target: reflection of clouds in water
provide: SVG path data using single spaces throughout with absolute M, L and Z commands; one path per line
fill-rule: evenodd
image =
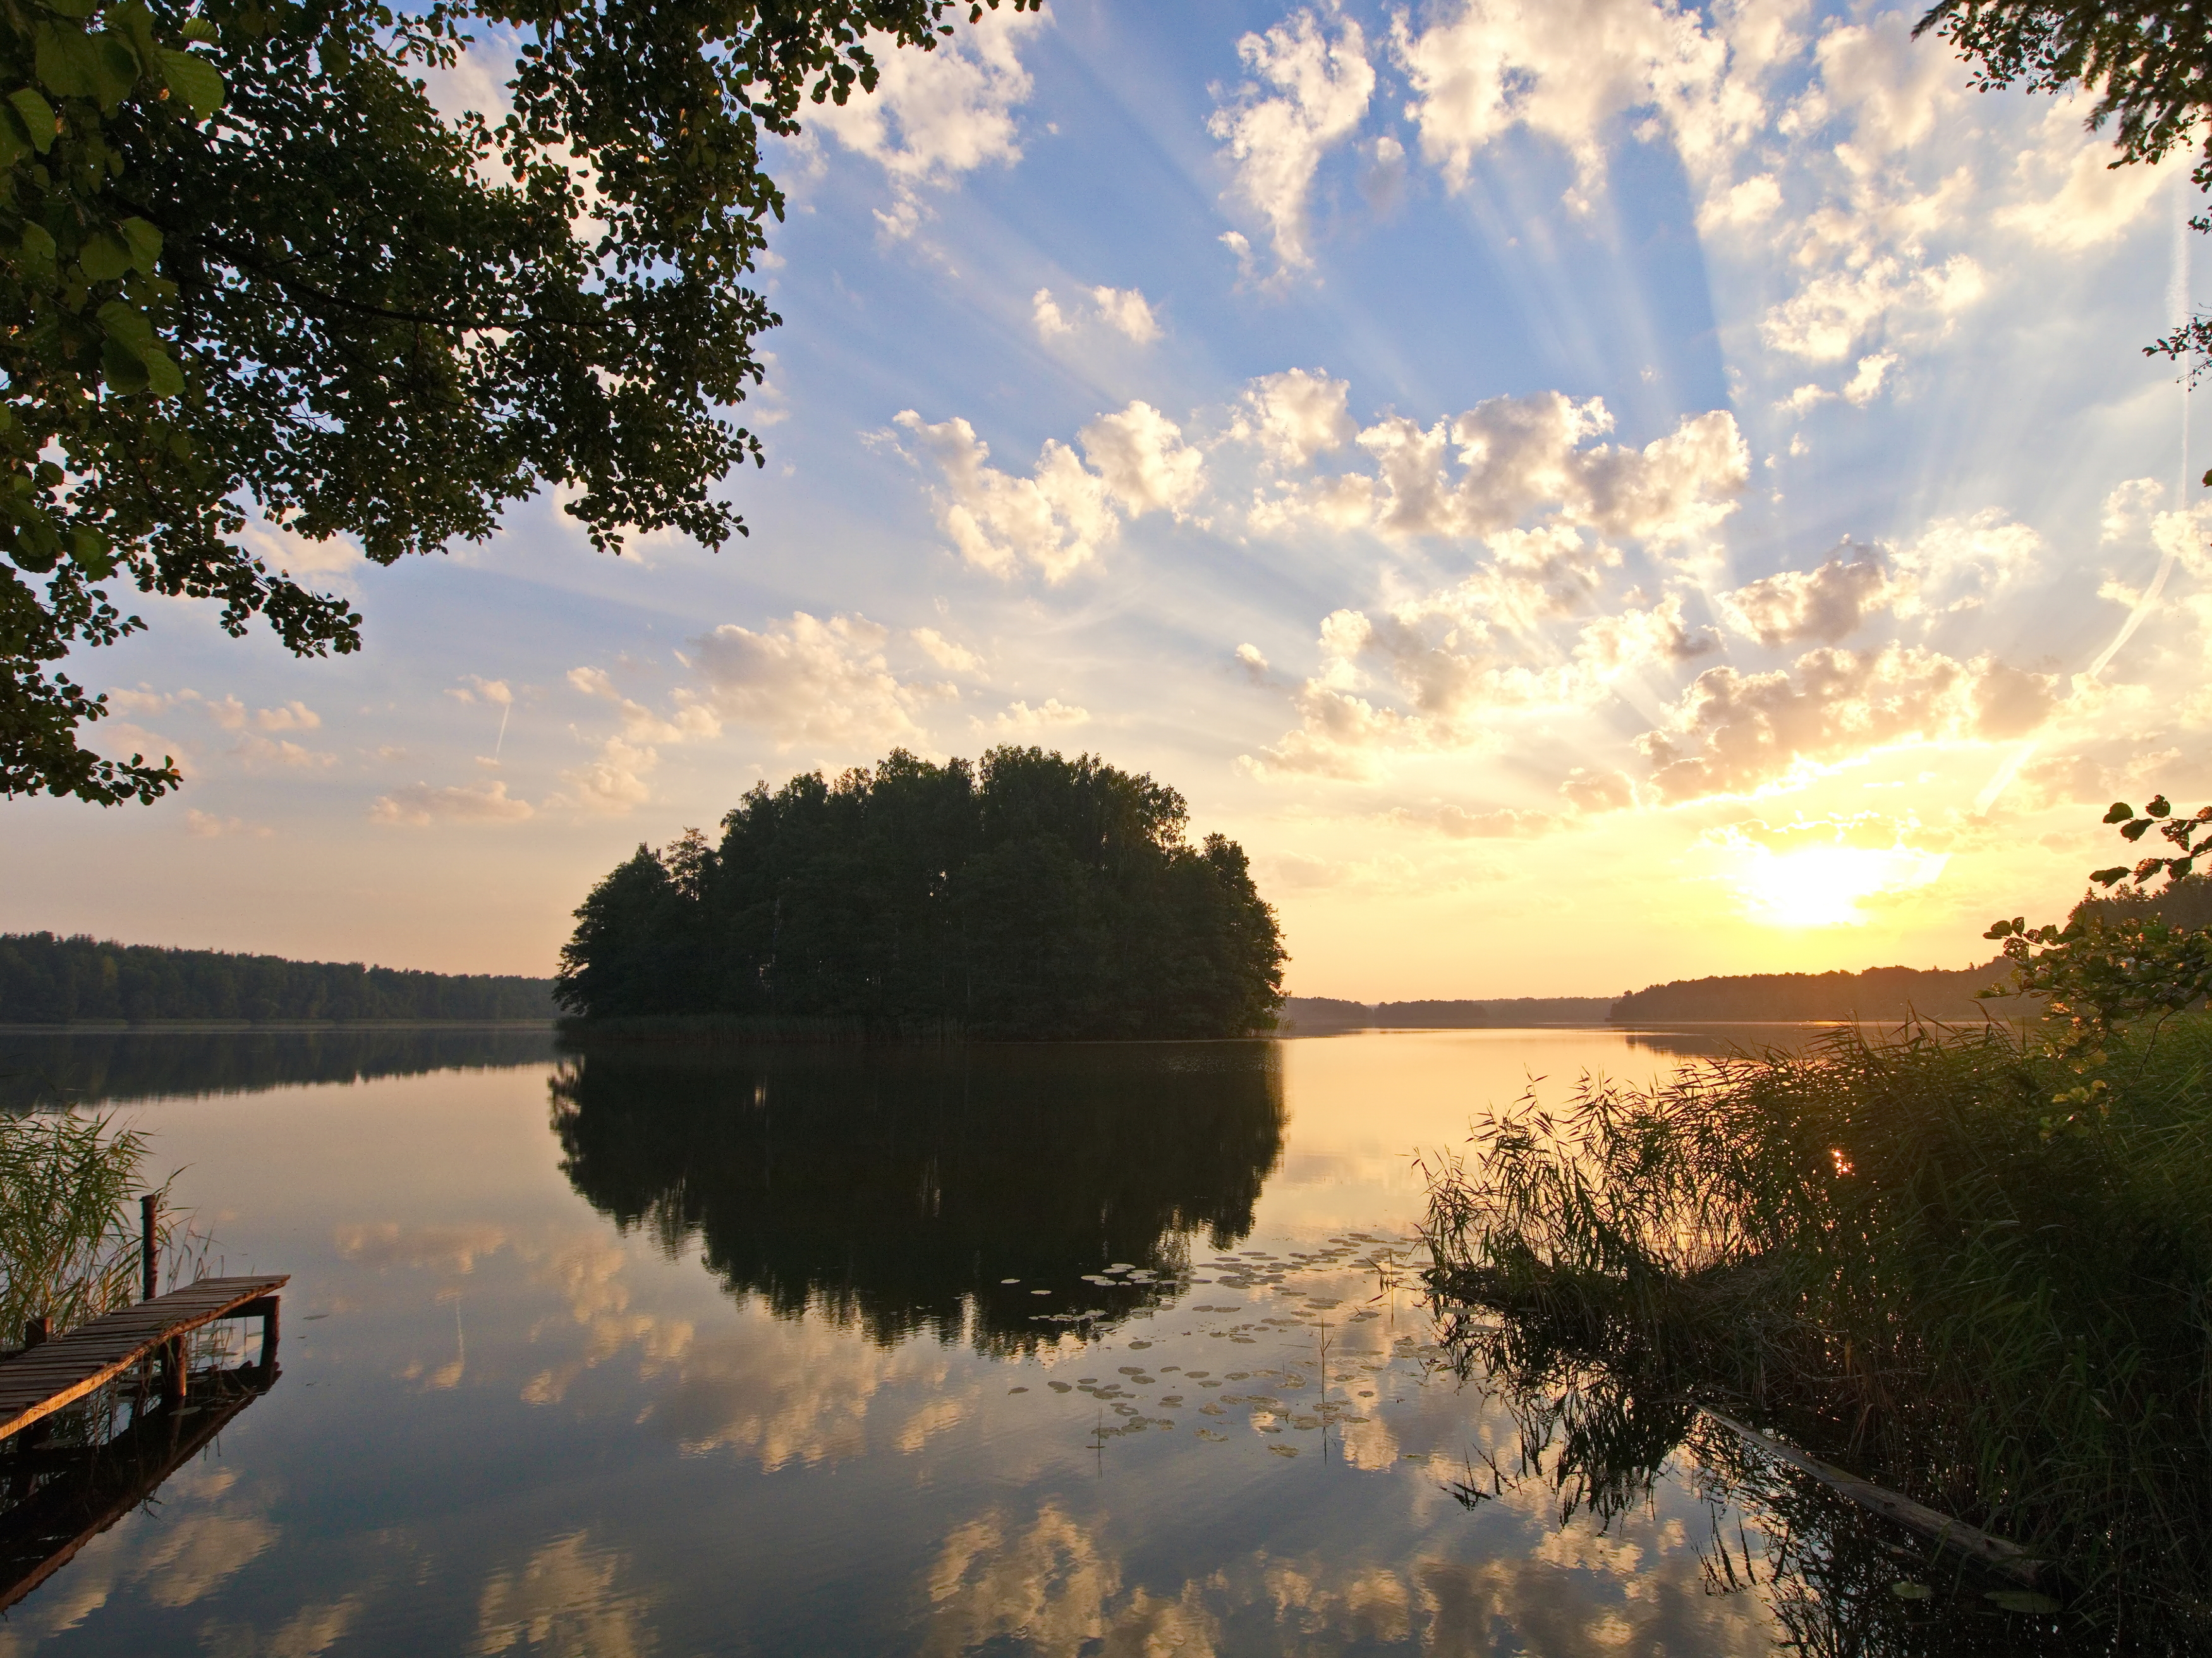
M 299 1610 L 264 1642 L 250 1625 L 210 1622 L 202 1631 L 202 1646 L 216 1658 L 317 1658 L 349 1633 L 362 1606 L 359 1595 L 349 1595 L 334 1602 L 313 1603 Z
M 145 1597 L 156 1606 L 173 1608 L 186 1606 L 204 1596 L 276 1543 L 278 1527 L 256 1515 L 170 1515 L 156 1540 L 143 1552 L 131 1576 L 145 1582 Z
M 1184 1582 L 1174 1594 L 1127 1583 L 1121 1562 L 1087 1522 L 1048 1499 L 1025 1525 L 998 1509 L 955 1527 L 931 1572 L 925 1655 L 948 1655 L 1000 1647 L 1046 1653 L 1174 1654 L 1207 1658 L 1225 1644 L 1250 1645 L 1255 1619 L 1272 1626 L 1269 1650 L 1326 1650 L 1407 1643 L 1431 1652 L 1491 1652 L 1501 1628 L 1512 1631 L 1519 1649 L 1535 1655 L 1668 1651 L 1747 1658 L 1771 1650 L 1774 1630 L 1767 1606 L 1757 1595 L 1708 1596 L 1696 1552 L 1685 1548 L 1679 1523 L 1659 1526 L 1647 1547 L 1571 1527 L 1554 1547 L 1482 1560 L 1413 1559 L 1401 1567 L 1325 1554 L 1282 1558 L 1261 1550 Z
M 810 1464 L 861 1455 L 867 1448 L 866 1420 L 878 1394 L 888 1388 L 935 1393 L 945 1386 L 950 1369 L 934 1343 L 917 1343 L 887 1351 L 818 1321 L 752 1317 L 728 1334 L 695 1343 L 684 1353 L 662 1365 L 647 1354 L 641 1368 L 647 1376 L 665 1369 L 674 1379 L 652 1412 L 652 1419 L 690 1450 L 725 1449 L 754 1456 L 766 1473 L 795 1461 Z M 901 1432 L 917 1446 L 956 1418 L 908 1420 Z
M 519 1572 L 501 1569 L 489 1577 L 479 1602 L 477 1654 L 487 1658 L 520 1648 L 562 1658 L 639 1658 L 653 1648 L 651 1598 L 633 1588 L 617 1589 L 617 1582 L 629 1575 L 629 1558 L 618 1551 L 592 1547 L 585 1531 L 578 1531 L 542 1545 Z
M 504 1229 L 489 1224 L 455 1224 L 404 1226 L 391 1222 L 337 1226 L 333 1230 L 333 1242 L 340 1257 L 349 1261 L 380 1268 L 398 1266 L 465 1273 L 471 1272 L 477 1257 L 498 1251 L 508 1240 Z
M 1174 1600 L 1158 1598 L 1141 1588 L 1124 1597 L 1119 1564 L 1105 1555 L 1088 1530 L 1048 1501 L 1032 1522 L 1009 1539 L 1004 1513 L 996 1510 L 958 1526 L 948 1538 L 931 1575 L 929 1625 L 921 1651 L 930 1658 L 968 1652 L 988 1643 L 1012 1642 L 1045 1654 L 1092 1650 L 1115 1657 L 1173 1653 L 1189 1658 L 1212 1658 L 1220 1636 L 1218 1624 L 1202 1605 L 1203 1586 L 1194 1582 Z
M 1363 1421 L 1340 1421 L 1334 1426 L 1343 1461 L 1352 1467 L 1371 1471 L 1381 1470 L 1397 1463 L 1401 1455 L 1398 1439 L 1387 1422 L 1377 1415 Z

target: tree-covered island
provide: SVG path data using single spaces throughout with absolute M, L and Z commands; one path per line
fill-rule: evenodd
M 975 762 L 932 763 L 899 749 L 871 770 L 796 775 L 774 793 L 757 784 L 723 820 L 719 845 L 693 829 L 657 852 L 644 845 L 592 890 L 561 958 L 556 999 L 587 1022 L 716 1016 L 801 1032 L 809 1026 L 882 1035 L 949 1034 L 989 1039 L 1204 1038 L 1242 1035 L 1273 1025 L 1285 956 L 1273 908 L 1259 896 L 1241 847 L 1217 834 L 1188 841 L 1188 806 L 1177 791 L 1092 757 L 1002 745 Z

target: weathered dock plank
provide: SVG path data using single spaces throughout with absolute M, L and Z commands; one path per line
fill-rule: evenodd
M 93 1320 L 63 1336 L 0 1362 L 0 1439 L 5 1438 L 106 1384 L 165 1345 L 217 1319 L 242 1313 L 289 1282 L 289 1275 L 212 1278 Z

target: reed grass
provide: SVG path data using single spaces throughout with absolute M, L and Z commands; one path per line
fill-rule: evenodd
M 0 1117 L 0 1347 L 21 1344 L 27 1320 L 44 1316 L 54 1335 L 135 1300 L 140 1284 L 142 1256 L 137 1206 L 148 1143 L 144 1135 L 107 1117 L 44 1114 Z M 160 1243 L 167 1254 L 167 1227 Z
M 1882 1484 L 2060 1562 L 2081 1613 L 2106 1626 L 2212 1631 L 2212 1017 L 2184 1015 L 2112 1050 L 2107 1102 L 2087 1114 L 2055 1102 L 2077 1079 L 1998 1027 L 1962 1032 L 1917 1024 L 1886 1041 L 1839 1030 L 1801 1055 L 1771 1052 L 1711 1061 L 1653 1090 L 1588 1079 L 1557 1113 L 1531 1097 L 1479 1120 L 1468 1150 L 1426 1160 L 1433 1291 L 1504 1314 L 1478 1334 L 1486 1363 L 1535 1382 L 1603 1372 L 1620 1396 L 1597 1446 L 1570 1460 L 1615 1503 L 1692 1400 L 1735 1409 Z

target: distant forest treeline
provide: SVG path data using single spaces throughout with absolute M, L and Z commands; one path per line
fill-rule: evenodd
M 1476 1000 L 1432 999 L 1365 1004 L 1337 999 L 1292 997 L 1285 1001 L 1281 1026 L 1286 1035 L 1310 1035 L 1376 1028 L 1417 1029 L 1508 1028 L 1534 1025 L 1596 1023 L 1604 1022 L 1614 1003 L 1614 998 L 1522 998 Z
M 1830 1021 L 1899 1022 L 1915 1016 L 1940 1020 L 1976 1020 L 1984 1016 L 1975 997 L 2005 977 L 2002 959 L 1963 970 L 1917 969 L 1899 966 L 1870 969 L 1859 973 L 1785 974 L 1717 976 L 1654 986 L 1623 997 L 1612 1005 L 1611 1023 Z M 1998 1017 L 2009 1017 L 2010 1010 L 2000 1000 L 1988 1010 Z
M 939 766 L 896 750 L 873 770 L 796 776 L 775 793 L 757 785 L 723 820 L 719 844 L 694 830 L 657 853 L 644 846 L 591 891 L 562 957 L 556 997 L 589 1021 L 714 1017 L 786 1027 L 805 1020 L 889 1035 L 954 1034 L 996 1039 L 1226 1037 L 1273 1026 L 1284 956 L 1273 910 L 1256 892 L 1243 849 L 1218 835 L 1187 843 L 1188 808 L 1176 791 L 1097 760 L 1010 746 Z
M 556 1017 L 550 980 L 498 975 L 449 975 L 346 963 L 295 962 L 278 957 L 139 945 L 39 932 L 0 935 L 0 1023 L 63 1023 L 88 1020 L 175 1021 L 550 1020 Z

